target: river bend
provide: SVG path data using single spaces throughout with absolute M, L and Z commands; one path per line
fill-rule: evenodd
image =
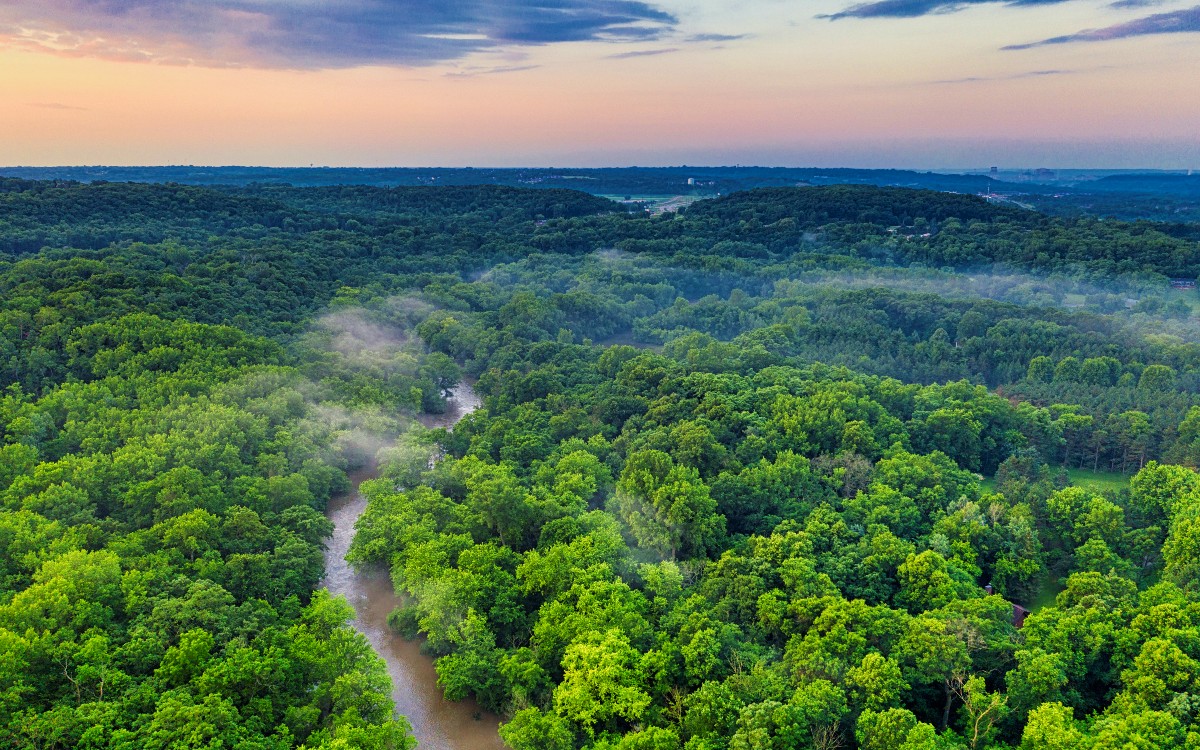
M 352 490 L 329 500 L 327 515 L 335 526 L 325 553 L 326 575 L 322 585 L 333 594 L 344 596 L 357 613 L 352 625 L 366 637 L 375 651 L 384 659 L 393 685 L 393 697 L 397 711 L 409 719 L 421 750 L 501 750 L 505 747 L 497 735 L 498 717 L 482 711 L 473 701 L 453 702 L 445 700 L 437 683 L 432 658 L 420 652 L 420 641 L 408 641 L 391 631 L 387 623 L 387 616 L 400 602 L 395 593 L 387 571 L 382 567 L 362 572 L 356 571 L 344 560 L 355 534 L 355 523 L 366 507 L 367 501 L 358 491 L 360 482 L 377 477 L 374 463 L 349 474 Z M 427 427 L 451 427 L 463 417 L 478 408 L 480 401 L 470 384 L 465 381 L 454 387 L 445 414 L 423 416 L 420 421 Z

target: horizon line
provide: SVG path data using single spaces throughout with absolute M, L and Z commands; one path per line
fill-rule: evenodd
M 541 165 L 533 164 L 518 166 L 461 165 L 455 166 L 436 165 L 402 166 L 320 165 L 188 164 L 98 164 L 2 165 L 0 170 L 107 169 L 197 169 L 312 170 L 342 170 L 365 171 L 396 170 L 412 171 L 427 170 L 467 171 L 573 170 L 586 171 L 621 169 L 665 170 L 684 169 L 766 169 L 828 171 L 840 170 L 863 171 L 884 171 L 974 175 L 985 176 L 993 169 L 999 172 L 1013 172 L 1043 169 L 1066 172 L 1109 172 L 1175 174 L 1193 176 L 1194 167 L 1084 167 L 1054 166 L 1045 164 L 1012 166 L 928 167 L 782 165 L 774 164 L 688 164 L 666 165 L 613 164 L 601 166 L 559 165 Z

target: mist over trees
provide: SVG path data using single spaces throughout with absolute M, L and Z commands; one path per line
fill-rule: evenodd
M 1200 346 L 1194 333 L 1196 293 L 1171 289 L 1167 279 L 1200 275 L 1200 246 L 1171 225 L 1050 216 L 947 193 L 858 186 L 747 191 L 652 218 L 582 192 L 506 188 L 201 187 L 0 180 L 0 647 L 0 744 L 23 748 L 411 748 L 408 723 L 393 716 L 386 670 L 350 623 L 350 606 L 319 589 L 328 498 L 347 487 L 345 470 L 386 446 L 350 556 L 357 565 L 385 564 L 408 603 L 391 617 L 398 632 L 423 636 L 447 698 L 474 698 L 503 717 L 501 735 L 511 748 L 618 749 L 1187 747 L 1197 742 L 1200 623 Z M 412 428 L 411 415 L 443 410 L 447 391 L 465 374 L 475 379 L 484 407 L 449 431 Z

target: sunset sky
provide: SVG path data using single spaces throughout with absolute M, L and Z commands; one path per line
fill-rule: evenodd
M 189 164 L 443 166 L 743 164 L 952 168 L 1003 166 L 1200 168 L 1200 9 L 1195 0 L 1012 0 L 885 0 L 856 4 L 842 0 L 470 0 L 463 2 L 426 0 L 0 0 L 0 165 Z

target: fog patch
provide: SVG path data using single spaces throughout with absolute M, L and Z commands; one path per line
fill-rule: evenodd
M 384 324 L 367 318 L 364 310 L 347 310 L 327 314 L 317 321 L 316 328 L 329 336 L 328 345 L 330 349 L 348 357 L 359 357 L 371 355 L 382 355 L 408 346 L 412 341 L 410 333 L 403 328 Z
M 424 300 L 410 296 L 396 296 L 373 302 L 368 306 L 332 310 L 316 319 L 308 332 L 301 337 L 300 348 L 308 355 L 309 368 L 318 379 L 355 373 L 364 377 L 377 379 L 385 385 L 394 385 L 397 378 L 417 378 L 426 348 L 415 330 L 436 308 Z
M 305 359 L 307 423 L 315 432 L 324 435 L 331 448 L 331 462 L 344 466 L 359 466 L 377 463 L 426 464 L 437 448 L 420 436 L 426 432 L 412 412 L 421 410 L 422 405 L 413 403 L 411 393 L 429 379 L 422 367 L 428 352 L 416 329 L 438 308 L 423 299 L 406 294 L 368 302 L 361 306 L 334 309 L 317 318 L 297 343 Z
M 638 257 L 632 253 L 615 248 L 605 248 L 594 251 L 591 256 L 595 260 L 606 263 L 626 262 L 635 261 Z

